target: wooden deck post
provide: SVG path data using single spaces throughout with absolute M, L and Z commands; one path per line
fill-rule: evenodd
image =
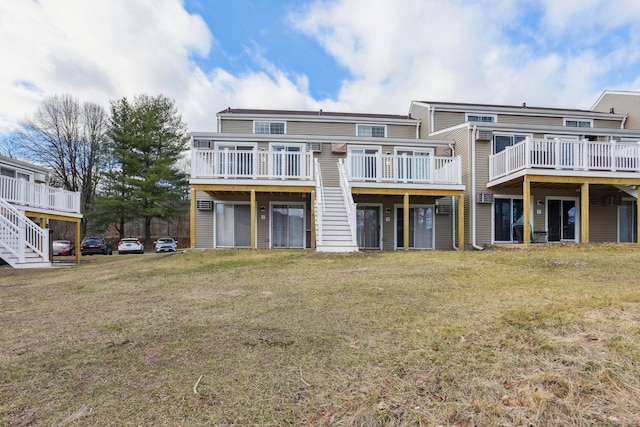
M 409 250 L 409 194 L 405 192 L 404 196 L 403 213 L 403 242 L 404 250 Z
M 310 247 L 314 249 L 316 248 L 316 231 L 315 227 L 316 223 L 315 198 L 316 194 L 314 189 L 310 194 L 310 201 L 311 205 L 310 207 L 311 217 L 310 222 L 311 220 L 311 234 L 310 239 L 311 237 Z
M 75 260 L 76 264 L 80 264 L 81 248 L 81 221 L 79 218 L 75 223 L 75 247 L 74 251 L 75 255 Z
M 196 248 L 196 190 L 192 188 L 191 190 L 190 211 L 190 248 Z
M 529 178 L 525 176 L 523 183 L 523 242 L 527 244 L 531 243 L 531 210 L 531 183 Z
M 255 189 L 251 189 L 250 206 L 250 217 L 251 221 L 250 230 L 251 235 L 250 240 L 250 244 L 251 248 L 256 249 L 256 238 L 255 234 L 256 228 L 256 194 Z
M 580 227 L 581 235 L 580 243 L 589 243 L 589 237 L 590 233 L 589 228 L 589 182 L 587 181 L 582 184 L 580 193 L 581 197 Z
M 636 198 L 636 212 L 637 216 L 636 220 L 636 224 L 640 224 L 640 191 L 637 193 L 639 193 L 637 197 Z M 636 230 L 636 242 L 637 244 L 640 243 L 640 238 L 638 238 L 639 233 Z

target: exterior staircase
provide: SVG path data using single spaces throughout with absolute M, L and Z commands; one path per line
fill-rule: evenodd
M 52 266 L 49 257 L 49 231 L 46 229 L 41 229 L 21 212 L 3 199 L 0 199 L 0 256 L 6 263 L 15 268 L 47 268 Z
M 317 240 L 316 247 L 319 252 L 355 252 L 359 250 L 352 233 L 344 197 L 340 187 L 324 187 L 322 192 L 323 194 L 324 210 L 320 218 L 318 218 L 321 223 L 321 239 Z

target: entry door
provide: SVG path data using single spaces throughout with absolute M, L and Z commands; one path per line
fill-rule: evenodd
M 547 203 L 547 209 L 548 241 L 576 241 L 577 204 L 575 200 L 566 200 L 550 199 Z
M 366 249 L 380 249 L 380 207 L 376 206 L 357 206 L 357 240 L 359 248 Z
M 624 200 L 619 208 L 619 242 L 637 242 L 637 224 L 636 201 Z
M 301 158 L 302 147 L 298 145 L 274 145 L 270 148 L 273 151 L 272 172 L 275 177 L 285 177 L 292 178 L 299 177 L 303 174 Z
M 378 165 L 380 154 L 380 148 L 350 148 L 351 166 L 351 179 L 368 180 L 375 180 L 379 177 L 377 172 L 379 169 Z
M 277 204 L 272 206 L 272 235 L 273 247 L 286 248 L 304 248 L 304 243 L 305 224 L 304 215 L 304 205 Z

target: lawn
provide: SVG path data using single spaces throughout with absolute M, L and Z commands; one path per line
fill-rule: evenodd
M 21 272 L 5 268 L 0 273 L 0 424 L 5 426 L 126 425 L 302 425 L 369 426 L 387 425 L 500 426 L 640 426 L 640 252 L 635 245 L 541 245 L 530 249 L 471 252 L 369 252 L 353 254 L 321 254 L 310 251 L 273 251 L 225 250 L 131 256 L 91 257 L 91 262 L 44 271 Z

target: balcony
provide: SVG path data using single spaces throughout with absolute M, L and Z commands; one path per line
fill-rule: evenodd
M 192 152 L 191 179 L 266 180 L 282 180 L 313 181 L 313 156 L 311 152 L 295 151 L 269 151 L 218 149 L 194 149 Z
M 507 148 L 501 152 L 490 156 L 489 169 L 489 181 L 507 177 L 516 172 L 528 169 L 565 171 L 575 171 L 586 172 L 636 173 L 640 172 L 640 145 L 636 143 L 620 142 L 613 141 L 609 142 L 583 141 L 559 139 L 536 139 L 528 138 L 522 142 Z
M 20 207 L 44 210 L 59 213 L 80 214 L 80 194 L 58 188 L 54 188 L 44 184 L 37 184 L 24 180 L 4 176 L 0 176 L 0 197 L 16 207 Z
M 346 160 L 347 170 L 349 181 L 354 182 L 425 184 L 440 185 L 460 185 L 462 181 L 461 176 L 461 162 L 460 157 L 442 157 L 427 155 L 393 155 L 349 153 Z

